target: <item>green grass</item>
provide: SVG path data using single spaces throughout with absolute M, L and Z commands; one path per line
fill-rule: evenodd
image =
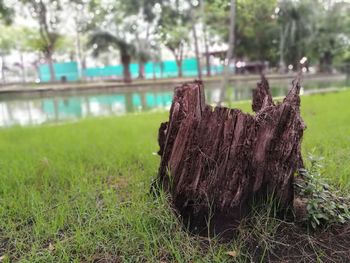
M 164 197 L 155 199 L 148 194 L 151 180 L 156 176 L 160 157 L 153 154 L 158 150 L 156 138 L 160 122 L 167 119 L 167 113 L 153 113 L 102 119 L 90 119 L 75 123 L 24 128 L 17 127 L 0 130 L 0 257 L 5 262 L 15 261 L 28 262 L 100 262 L 104 259 L 109 262 L 222 262 L 233 260 L 240 262 L 244 257 L 232 257 L 225 252 L 232 251 L 244 252 L 243 243 L 238 240 L 226 245 L 219 245 L 216 239 L 203 241 L 196 237 L 189 236 L 181 227 L 165 201 Z M 308 127 L 303 140 L 303 152 L 325 157 L 324 176 L 345 190 L 350 189 L 350 91 L 331 94 L 302 97 L 302 115 Z M 238 104 L 242 109 L 249 110 L 249 104 Z

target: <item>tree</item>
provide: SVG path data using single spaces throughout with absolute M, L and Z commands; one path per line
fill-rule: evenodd
M 198 79 L 202 79 L 202 73 L 200 57 L 199 48 L 199 41 L 197 33 L 196 25 L 198 24 L 198 16 L 196 10 L 197 5 L 198 7 L 198 2 L 194 2 L 196 3 L 194 4 L 190 1 L 189 0 L 189 4 L 191 8 L 190 14 L 191 18 L 191 23 L 194 46 L 196 59 L 197 63 L 197 69 Z
M 210 59 L 209 46 L 208 39 L 206 22 L 205 15 L 205 7 L 204 0 L 200 0 L 200 13 L 203 31 L 203 40 L 205 49 L 206 65 L 206 72 L 208 77 L 211 76 L 211 70 Z
M 145 77 L 145 63 L 147 63 L 150 59 L 151 57 L 148 45 L 147 43 L 142 44 L 140 41 L 136 47 L 136 53 L 135 55 L 139 65 L 139 74 L 138 78 L 140 79 L 144 79 Z
M 6 54 L 7 56 L 10 52 L 12 48 L 12 44 L 13 44 L 11 31 L 8 27 L 2 26 L 1 25 L 0 30 L 2 33 L 0 36 L 0 47 L 1 67 L 1 75 L 2 83 L 5 84 L 6 82 L 6 76 L 5 72 L 7 67 L 6 64 Z
M 13 9 L 8 7 L 4 2 L 4 0 L 0 0 L 0 21 L 2 20 L 6 25 L 10 25 L 13 22 L 12 19 L 14 13 Z
M 318 62 L 320 72 L 331 72 L 333 59 L 340 54 L 344 54 L 344 50 L 349 47 L 347 33 L 348 28 L 347 19 L 349 15 L 349 8 L 350 4 L 343 1 L 313 0 L 298 1 L 286 0 L 282 0 L 276 9 L 277 20 L 279 27 L 280 34 L 279 49 L 279 64 L 284 73 L 286 64 L 292 65 L 294 69 L 300 69 L 300 58 L 305 57 L 310 61 Z
M 236 7 L 235 46 L 235 54 L 237 58 L 263 61 L 267 60 L 275 63 L 277 57 L 278 29 L 276 19 L 274 19 L 274 11 L 277 5 L 277 0 L 256 1 L 254 0 L 236 0 Z M 206 14 L 205 21 L 209 31 L 220 38 L 220 43 L 228 43 L 229 35 L 229 31 L 228 29 L 230 21 L 230 2 L 226 0 L 207 0 L 205 8 Z
M 297 70 L 301 68 L 300 60 L 305 56 L 309 62 L 318 62 L 321 71 L 330 71 L 334 59 L 346 56 L 346 51 L 349 46 L 349 8 L 350 4 L 346 1 L 318 0 L 305 0 L 301 1 L 289 0 L 269 0 L 265 1 L 245 0 L 237 0 L 237 11 L 235 37 L 235 57 L 241 59 L 269 61 L 271 65 L 278 65 L 283 73 L 286 69 L 286 65 L 292 65 L 293 69 Z M 209 31 L 219 36 L 222 42 L 228 43 L 228 32 L 227 28 L 229 21 L 229 7 L 226 0 L 208 0 L 205 7 L 206 13 L 205 20 Z
M 51 81 L 55 81 L 55 72 L 54 68 L 53 55 L 60 40 L 61 36 L 58 32 L 58 25 L 62 17 L 61 14 L 62 8 L 60 0 L 55 1 L 45 0 L 21 0 L 31 11 L 33 18 L 37 20 L 39 28 L 40 41 L 38 45 L 39 50 L 43 53 L 46 60 L 49 66 L 50 74 Z
M 95 3 L 94 10 L 99 10 L 98 15 L 95 11 L 95 17 L 93 23 L 91 23 L 91 27 L 92 31 L 102 31 L 107 32 L 120 40 L 123 39 L 133 51 L 130 55 L 132 55 L 131 59 L 135 59 L 139 65 L 139 78 L 144 78 L 144 69 L 145 63 L 151 58 L 150 49 L 150 44 L 153 40 L 155 26 L 154 25 L 154 21 L 156 17 L 156 13 L 154 11 L 154 7 L 158 1 L 154 0 L 139 0 L 123 1 L 121 0 L 112 2 L 107 5 L 100 3 Z M 101 24 L 105 26 L 101 30 Z
M 24 63 L 24 53 L 32 51 L 38 51 L 35 49 L 33 50 L 30 45 L 30 41 L 29 40 L 31 35 L 35 34 L 30 28 L 25 27 L 21 27 L 11 26 L 13 27 L 9 28 L 10 33 L 6 33 L 10 35 L 11 39 L 11 43 L 12 49 L 18 51 L 20 58 L 20 66 L 22 78 L 22 82 L 25 83 L 26 81 L 26 69 Z
M 10 54 L 13 51 L 18 51 L 20 58 L 20 63 L 15 63 L 20 67 L 21 71 L 22 78 L 22 82 L 26 82 L 26 71 L 24 63 L 24 54 L 30 52 L 41 51 L 42 47 L 42 40 L 37 31 L 31 28 L 25 27 L 21 27 L 13 25 L 9 26 L 2 26 L 0 29 L 2 33 L 0 37 L 0 51 L 2 59 L 2 78 L 4 83 L 6 79 L 5 76 L 5 71 L 7 67 L 5 62 L 6 58 L 6 55 Z
M 163 66 L 161 53 L 159 49 L 160 45 L 159 40 L 155 40 L 150 43 L 150 57 L 152 61 L 153 67 L 153 80 L 156 80 L 157 76 L 157 65 L 160 71 L 160 76 L 163 77 Z
M 231 0 L 230 9 L 230 20 L 229 35 L 229 39 L 228 46 L 229 44 L 228 50 L 226 56 L 224 68 L 224 72 L 220 89 L 220 94 L 219 105 L 223 102 L 225 98 L 225 94 L 226 86 L 228 82 L 229 78 L 229 70 L 231 59 L 232 59 L 234 55 L 235 37 L 235 31 L 236 11 L 236 0 Z
M 174 3 L 170 1 L 162 1 L 161 15 L 158 24 L 158 30 L 160 34 L 162 43 L 171 51 L 174 56 L 177 65 L 178 71 L 178 77 L 182 77 L 182 64 L 184 52 L 184 48 L 185 44 L 189 41 L 188 35 L 188 31 L 190 31 L 190 24 L 189 5 L 187 5 L 187 11 L 184 7 L 187 2 L 181 2 L 182 9 L 180 12 L 180 2 L 179 0 Z
M 90 22 L 91 23 L 92 17 L 91 19 L 92 14 L 90 10 L 94 4 L 94 1 L 78 0 L 69 0 L 66 4 L 66 8 L 72 11 L 73 17 L 73 21 L 75 33 L 75 50 L 76 60 L 78 65 L 78 69 L 79 77 L 82 78 L 84 77 L 83 72 L 86 66 L 85 60 L 86 58 L 86 53 L 84 49 L 87 43 L 87 38 L 84 34 L 87 30 Z
M 96 32 L 91 35 L 89 40 L 88 45 L 94 48 L 93 53 L 94 56 L 98 56 L 102 51 L 107 51 L 111 45 L 115 47 L 120 51 L 120 56 L 121 62 L 123 66 L 123 74 L 125 83 L 131 83 L 131 76 L 129 67 L 131 62 L 132 56 L 135 52 L 135 48 L 133 44 L 128 43 L 123 39 L 108 32 Z
M 93 17 L 85 29 L 85 31 L 89 33 L 87 46 L 92 48 L 92 55 L 95 57 L 101 56 L 103 52 L 110 52 L 111 48 L 116 48 L 119 52 L 121 64 L 123 65 L 123 74 L 124 82 L 128 83 L 131 82 L 131 76 L 129 66 L 135 51 L 135 47 L 129 40 L 127 33 L 123 28 L 123 17 L 119 11 L 121 7 L 121 1 L 116 1 L 112 3 L 108 4 L 98 1 L 89 1 L 89 9 Z
M 103 2 L 91 1 L 92 5 L 90 5 L 91 11 L 94 11 L 94 17 L 88 28 L 88 30 L 92 32 L 92 37 L 96 39 L 93 35 L 101 35 L 101 31 L 105 36 L 110 35 L 100 42 L 104 42 L 108 39 L 111 40 L 110 44 L 119 50 L 123 64 L 129 64 L 133 58 L 139 63 L 139 77 L 144 79 L 144 65 L 150 58 L 150 43 L 153 41 L 150 36 L 154 35 L 154 20 L 156 16 L 154 12 L 154 5 L 158 2 L 155 0 L 140 0 L 121 1 L 115 1 L 104 4 Z M 102 49 L 98 48 L 100 52 L 107 48 L 102 45 Z M 125 77 L 125 81 L 130 81 L 131 77 Z M 130 75 L 130 71 L 124 73 Z M 95 44 L 90 41 L 90 44 Z
M 237 0 L 237 28 L 236 33 L 237 37 L 236 46 L 236 52 L 238 57 L 243 58 L 248 57 L 252 60 L 264 61 L 268 60 L 274 63 L 276 61 L 277 45 L 276 46 L 277 38 L 277 23 L 273 16 L 275 8 L 277 4 L 277 0 L 253 1 L 241 1 Z
M 11 40 L 9 37 L 10 31 L 6 30 L 8 28 L 2 27 L 0 31 L 1 31 L 0 40 L 0 47 L 1 67 L 1 78 L 3 83 L 7 82 L 6 81 L 5 71 L 6 69 L 6 63 L 5 58 L 6 56 L 9 52 L 11 48 Z M 3 21 L 6 25 L 10 25 L 12 22 L 13 9 L 12 9 L 5 5 L 4 0 L 0 0 L 0 22 Z
M 132 29 L 130 31 L 133 35 L 134 40 L 135 38 L 135 44 L 134 42 L 135 50 L 134 57 L 137 61 L 139 66 L 139 73 L 138 78 L 140 79 L 144 79 L 145 77 L 145 63 L 146 63 L 150 60 L 151 56 L 150 52 L 151 52 L 150 42 L 149 37 L 149 28 L 147 25 L 145 35 L 140 32 L 139 32 L 141 28 L 137 25 L 136 21 L 132 21 L 132 26 L 128 27 Z
M 139 65 L 139 78 L 142 79 L 144 78 L 144 67 L 146 62 L 150 60 L 151 56 L 151 47 L 150 43 L 154 41 L 155 31 L 155 21 L 157 18 L 157 12 L 155 11 L 155 7 L 159 2 L 156 0 L 133 0 L 129 1 L 120 1 L 121 8 L 120 9 L 123 13 L 123 17 L 128 20 L 126 28 L 129 28 L 132 35 L 135 41 L 136 52 L 135 57 Z
M 279 65 L 281 72 L 285 71 L 286 64 L 293 65 L 293 68 L 298 69 L 300 60 L 306 53 L 306 45 L 313 31 L 313 23 L 312 18 L 316 16 L 314 4 L 318 5 L 313 0 L 297 1 L 285 0 L 280 2 L 276 10 L 277 21 L 279 26 L 280 35 L 279 50 Z
M 322 72 L 331 73 L 334 60 L 339 56 L 344 57 L 346 52 L 350 47 L 349 41 L 350 31 L 349 29 L 350 25 L 349 19 L 350 9 L 350 3 L 344 1 L 340 2 L 317 0 L 318 5 L 312 4 L 312 8 L 317 7 L 317 17 L 314 17 L 313 25 L 313 32 L 310 36 L 309 41 L 307 46 L 310 57 L 319 63 L 319 70 Z

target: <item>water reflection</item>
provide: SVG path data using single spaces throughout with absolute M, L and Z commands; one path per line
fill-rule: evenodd
M 128 113 L 164 109 L 169 109 L 171 105 L 173 92 L 146 92 L 144 93 L 118 93 L 99 95 L 78 96 L 70 97 L 57 97 L 28 100 L 10 100 L 0 102 L 0 126 L 25 125 L 35 125 L 47 122 L 57 122 L 67 120 L 71 120 L 83 118 L 91 116 L 98 116 L 121 115 Z
M 0 126 L 27 125 L 36 125 L 49 122 L 58 122 L 68 120 L 74 120 L 92 116 L 99 116 L 122 115 L 128 113 L 159 110 L 168 110 L 171 106 L 173 91 L 148 91 L 146 92 L 122 92 L 107 93 L 98 95 L 84 94 L 80 96 L 64 97 L 55 97 L 31 99 L 18 99 L 14 98 L 0 101 Z M 255 85 L 241 87 L 238 85 L 228 89 L 226 93 L 226 100 L 231 101 L 238 101 L 251 99 L 251 93 L 252 89 Z M 214 104 L 218 101 L 220 94 L 219 89 L 209 87 L 206 91 L 206 98 L 209 103 Z M 273 96 L 283 96 L 287 94 L 288 89 L 288 85 L 272 85 L 271 90 Z M 320 89 L 330 86 L 316 85 L 303 86 L 305 90 L 312 89 Z

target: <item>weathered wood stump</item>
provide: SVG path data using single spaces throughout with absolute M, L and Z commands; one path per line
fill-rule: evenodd
M 158 183 L 164 190 L 170 194 L 173 207 L 177 210 L 186 225 L 194 232 L 207 234 L 208 228 L 217 234 L 235 227 L 242 217 L 249 213 L 253 200 L 261 200 L 268 195 L 274 195 L 279 202 L 281 207 L 285 208 L 293 204 L 293 178 L 301 163 L 301 155 L 300 151 L 302 135 L 305 127 L 300 115 L 299 81 L 294 81 L 292 87 L 283 102 L 275 105 L 272 99 L 267 80 L 263 78 L 253 93 L 253 108 L 255 115 L 248 114 L 236 109 L 231 109 L 224 107 L 212 107 L 206 104 L 202 82 L 198 81 L 188 83 L 176 88 L 170 114 L 169 122 L 162 123 L 159 132 L 159 140 L 161 161 L 158 177 Z

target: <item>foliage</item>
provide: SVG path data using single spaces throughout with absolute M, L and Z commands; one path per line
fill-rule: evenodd
M 60 21 L 63 17 L 61 15 L 62 6 L 60 1 L 53 1 L 37 0 L 21 0 L 31 11 L 32 16 L 37 20 L 39 27 L 40 43 L 37 43 L 37 46 L 49 60 L 50 59 L 55 49 L 57 43 L 60 39 L 60 35 L 58 32 L 57 28 Z
M 315 14 L 314 19 L 318 19 L 314 23 L 314 29 L 312 33 L 308 44 L 310 45 L 308 50 L 310 55 L 314 60 L 318 60 L 320 65 L 320 71 L 330 71 L 330 66 L 337 60 L 341 63 L 341 59 L 346 57 L 344 53 L 349 49 L 350 45 L 349 41 L 350 31 L 349 32 L 350 22 L 349 16 L 350 12 L 350 5 L 344 2 L 338 2 L 331 5 L 315 5 L 317 8 L 317 17 Z
M 272 18 L 271 14 L 273 14 L 276 4 L 276 0 L 267 0 L 265 1 L 238 1 L 237 10 L 237 33 L 238 38 L 236 45 L 237 55 L 240 57 L 248 57 L 252 60 L 268 60 L 273 63 L 276 59 L 277 38 L 276 23 L 275 19 Z
M 156 13 L 154 11 L 154 6 L 160 1 L 158 0 L 131 0 L 127 1 L 121 1 L 121 8 L 125 13 L 126 14 L 130 15 L 135 14 L 133 15 L 141 13 L 142 17 L 143 16 L 144 20 L 150 23 L 154 21 L 156 17 Z
M 94 56 L 98 56 L 102 51 L 104 51 L 108 50 L 110 46 L 114 46 L 118 48 L 121 52 L 122 56 L 129 56 L 131 57 L 134 51 L 134 47 L 133 45 L 128 43 L 123 39 L 113 35 L 107 32 L 96 32 L 91 35 L 91 36 L 89 40 L 88 45 L 94 47 L 93 54 Z
M 162 42 L 173 54 L 179 69 L 178 72 L 180 78 L 182 75 L 182 61 L 184 52 L 184 48 L 186 44 L 189 40 L 188 33 L 190 30 L 190 24 L 191 20 L 190 15 L 190 5 L 185 1 L 175 1 L 175 2 L 168 0 L 162 2 L 161 14 L 158 23 L 158 30 Z
M 26 9 L 38 23 L 39 35 L 42 39 L 31 45 L 39 50 L 49 59 L 55 51 L 65 33 L 61 28 L 67 18 L 64 10 L 71 10 L 67 24 L 72 24 L 75 32 L 85 39 L 93 33 L 102 31 L 134 44 L 136 51 L 132 58 L 141 64 L 155 57 L 154 53 L 159 53 L 162 44 L 171 51 L 179 66 L 186 51 L 191 48 L 191 37 L 189 33 L 193 28 L 198 28 L 198 40 L 204 35 L 199 29 L 203 29 L 208 33 L 206 37 L 208 45 L 219 44 L 220 49 L 225 47 L 228 41 L 229 9 L 229 0 L 205 0 L 204 11 L 198 10 L 200 1 L 182 0 L 123 0 L 111 1 L 89 0 L 20 0 Z M 339 64 L 349 61 L 350 11 L 350 5 L 347 1 L 309 0 L 302 1 L 286 0 L 268 0 L 264 1 L 246 0 L 237 0 L 235 39 L 235 58 L 240 60 L 261 61 L 269 61 L 271 66 L 286 66 L 291 64 L 296 69 L 300 68 L 299 60 L 305 56 L 309 65 L 319 65 L 319 71 L 330 71 L 333 64 Z M 0 0 L 0 19 L 9 22 L 13 16 L 13 10 L 20 11 L 22 7 L 12 9 L 5 6 L 4 0 Z M 75 49 L 74 45 L 71 40 L 67 53 Z M 70 38 L 76 38 L 72 34 Z
M 154 7 L 157 1 L 116 1 L 107 4 L 97 1 L 90 1 L 90 10 L 93 14 L 93 19 L 86 28 L 86 32 L 89 34 L 90 38 L 88 45 L 93 48 L 92 53 L 95 57 L 109 50 L 110 47 L 115 47 L 119 52 L 120 58 L 123 64 L 129 64 L 131 60 L 135 60 L 139 63 L 140 77 L 142 74 L 142 69 L 145 63 L 150 59 L 152 50 L 152 44 L 155 38 L 154 29 L 154 22 L 156 15 L 154 11 Z
M 13 43 L 12 38 L 13 37 L 11 28 L 6 26 L 0 26 L 0 33 L 1 31 L 0 40 L 0 53 L 3 55 L 10 53 L 12 46 Z
M 275 0 L 264 1 L 244 0 L 237 0 L 237 7 L 236 30 L 236 57 L 251 60 L 268 60 L 275 66 L 280 58 L 286 65 L 292 64 L 297 69 L 300 59 L 305 56 L 309 58 L 314 64 L 319 63 L 321 64 L 326 62 L 332 64 L 332 58 L 336 59 L 337 56 L 344 57 L 344 50 L 349 49 L 349 22 L 350 4 L 342 1 L 307 0 L 303 1 L 283 0 L 279 1 Z M 213 35 L 217 35 L 221 37 L 220 41 L 227 43 L 228 37 L 229 10 L 228 1 L 222 0 L 208 0 L 206 7 L 206 22 Z
M 34 48 L 35 46 L 43 54 L 45 58 L 47 63 L 49 64 L 50 76 L 51 81 L 56 81 L 54 66 L 53 56 L 59 41 L 61 40 L 61 35 L 58 30 L 58 27 L 61 21 L 64 20 L 63 13 L 63 8 L 61 0 L 52 1 L 48 0 L 21 0 L 20 2 L 25 6 L 32 17 L 34 19 L 37 21 L 38 29 L 40 40 L 36 38 L 32 44 Z
M 14 13 L 14 10 L 10 8 L 5 4 L 4 0 L 0 0 L 0 21 L 2 20 L 8 25 L 12 23 L 12 17 Z
M 278 45 L 278 36 L 277 21 L 271 17 L 277 4 L 277 0 L 259 1 L 250 0 L 246 1 L 242 1 L 238 0 L 237 3 L 236 28 L 235 32 L 236 44 L 236 56 L 243 59 L 248 58 L 252 60 L 268 60 L 272 62 L 276 61 L 276 56 Z M 228 39 L 229 9 L 228 1 L 220 0 L 209 0 L 206 6 L 206 22 L 211 32 L 220 36 L 222 41 L 227 43 Z
M 45 52 L 46 44 L 40 36 L 39 32 L 35 29 L 29 27 L 23 26 L 0 26 L 0 30 L 2 33 L 0 37 L 0 50 L 5 53 L 10 53 L 14 49 L 15 49 L 21 52 Z M 68 36 L 60 36 L 57 42 L 55 42 L 55 50 L 58 52 L 67 53 L 68 49 L 73 46 L 72 39 Z
M 129 43 L 124 39 L 109 33 L 110 32 L 94 32 L 90 37 L 88 44 L 91 47 L 93 47 L 93 56 L 97 56 L 103 51 L 107 51 L 113 46 L 117 48 L 120 52 L 120 56 L 121 62 L 123 66 L 124 76 L 124 82 L 130 82 L 131 78 L 129 69 L 129 65 L 131 61 L 132 57 L 135 52 L 135 48 L 133 44 Z
M 316 158 L 309 154 L 308 158 L 311 164 L 310 169 L 301 169 L 300 172 L 301 180 L 297 180 L 296 186 L 297 196 L 305 200 L 306 200 L 307 207 L 306 205 L 307 213 L 304 221 L 315 229 L 320 226 L 327 226 L 334 224 L 344 223 L 350 221 L 350 198 L 345 198 L 341 197 L 336 189 L 327 183 L 325 181 L 321 176 L 321 172 L 320 170 L 322 167 L 320 163 L 321 158 Z
M 29 51 L 38 51 L 43 53 L 44 54 L 46 52 L 47 48 L 47 43 L 40 35 L 37 31 L 30 28 L 24 27 L 19 29 L 21 33 L 19 34 L 25 35 L 25 39 L 22 39 L 22 43 L 21 44 L 23 48 L 23 49 L 27 49 Z M 66 52 L 67 42 L 69 42 L 69 37 L 67 36 L 58 35 L 53 47 L 55 51 L 59 51 L 62 50 Z
M 305 55 L 308 38 L 306 37 L 312 33 L 314 24 L 312 20 L 315 16 L 315 9 L 313 6 L 313 0 L 300 1 L 300 2 L 285 0 L 280 2 L 275 15 L 277 18 L 279 30 L 279 44 L 283 43 L 279 50 L 279 54 L 286 65 L 293 65 L 294 68 L 298 68 L 300 59 Z

